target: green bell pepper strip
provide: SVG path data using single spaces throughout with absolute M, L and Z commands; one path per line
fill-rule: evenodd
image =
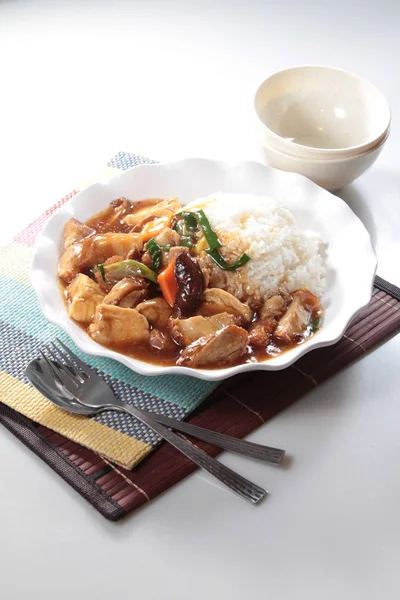
M 213 251 L 222 246 L 222 244 L 219 239 L 217 235 L 212 228 L 203 210 L 199 210 L 192 214 L 196 214 L 197 221 L 203 232 L 209 245 L 210 251 Z
M 185 232 L 180 235 L 185 235 L 189 232 L 195 232 L 198 223 L 206 238 L 208 243 L 211 250 L 221 247 L 222 245 L 217 235 L 212 228 L 209 221 L 207 217 L 202 209 L 191 212 L 183 211 L 179 213 L 184 219 L 185 228 Z

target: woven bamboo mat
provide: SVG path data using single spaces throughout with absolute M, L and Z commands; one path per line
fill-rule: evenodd
M 370 304 L 351 323 L 342 339 L 335 345 L 312 352 L 284 371 L 254 373 L 229 379 L 216 390 L 212 394 L 190 418 L 190 422 L 238 437 L 243 437 L 289 406 L 305 393 L 367 353 L 400 330 L 400 289 L 377 276 Z M 117 467 L 89 450 L 42 426 L 36 424 L 0 403 L 0 422 L 6 427 L 94 506 L 102 515 L 111 520 L 119 520 L 173 485 L 195 470 L 196 466 L 168 444 L 163 444 L 139 465 L 131 471 Z M 220 451 L 214 447 L 195 441 L 209 454 L 215 456 Z

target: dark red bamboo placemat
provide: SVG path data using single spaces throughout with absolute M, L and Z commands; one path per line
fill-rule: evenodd
M 400 289 L 377 276 L 373 295 L 369 304 L 350 325 L 342 339 L 335 345 L 311 352 L 284 371 L 262 372 L 232 378 L 223 383 L 190 418 L 190 422 L 239 437 L 243 437 L 283 410 L 308 391 L 370 351 L 389 337 L 400 331 Z M 111 520 L 119 520 L 173 485 L 193 471 L 197 467 L 166 443 L 162 445 L 131 472 L 110 464 L 91 451 L 25 418 L 0 402 L 0 422 L 43 460 L 97 509 L 102 515 Z M 220 450 L 200 442 L 195 442 L 211 455 L 217 455 Z M 264 394 L 268 388 L 268 399 Z

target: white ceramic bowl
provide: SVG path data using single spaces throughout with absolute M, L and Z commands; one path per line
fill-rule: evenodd
M 336 191 L 349 184 L 356 179 L 372 166 L 377 159 L 382 150 L 387 138 L 386 137 L 376 146 L 361 154 L 357 154 L 351 157 L 334 159 L 309 159 L 283 152 L 279 150 L 265 141 L 262 148 L 264 161 L 268 166 L 291 172 L 298 173 L 305 176 L 318 185 L 329 191 Z
M 348 157 L 363 153 L 378 145 L 388 134 L 391 118 L 390 109 L 382 93 L 371 83 L 356 75 L 343 70 L 324 66 L 300 66 L 283 70 L 273 74 L 262 83 L 256 93 L 254 103 L 256 112 L 263 126 L 263 132 L 266 143 L 280 151 L 299 157 L 310 159 L 334 159 Z
M 111 179 L 90 186 L 61 207 L 47 222 L 38 239 L 31 269 L 31 282 L 37 294 L 41 309 L 45 317 L 68 333 L 81 350 L 89 354 L 112 358 L 145 375 L 159 375 L 169 373 L 190 375 L 207 380 L 220 380 L 241 372 L 256 370 L 274 370 L 286 368 L 310 350 L 335 343 L 341 336 L 350 320 L 370 299 L 376 266 L 376 258 L 368 233 L 361 222 L 344 202 L 300 175 L 277 170 L 253 162 L 233 163 L 218 162 L 202 159 L 189 159 L 180 162 L 138 166 Z M 97 344 L 79 326 L 69 319 L 60 292 L 57 274 L 57 266 L 62 247 L 62 233 L 65 222 L 73 216 L 80 220 L 85 220 L 106 207 L 111 200 L 124 195 L 131 200 L 177 195 L 183 204 L 216 191 L 262 195 L 269 195 L 293 211 L 300 226 L 318 231 L 327 244 L 327 285 L 322 301 L 325 311 L 325 321 L 320 331 L 304 343 L 268 361 L 212 370 L 157 366 L 123 355 Z

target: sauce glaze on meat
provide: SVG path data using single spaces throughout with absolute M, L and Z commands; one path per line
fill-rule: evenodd
M 58 273 L 69 316 L 76 322 L 97 342 L 109 348 L 144 361 L 161 365 L 180 365 L 197 368 L 219 368 L 247 362 L 263 361 L 303 342 L 317 331 L 322 321 L 322 311 L 319 299 L 308 290 L 302 289 L 289 293 L 282 288 L 255 310 L 223 289 L 225 273 L 233 265 L 221 264 L 221 278 L 211 281 L 201 259 L 207 249 L 216 252 L 218 239 L 205 218 L 193 218 L 194 213 L 185 213 L 177 198 L 144 200 L 135 203 L 121 198 L 110 203 L 109 207 L 84 223 L 72 218 L 66 224 L 64 230 L 64 249 L 59 262 Z

